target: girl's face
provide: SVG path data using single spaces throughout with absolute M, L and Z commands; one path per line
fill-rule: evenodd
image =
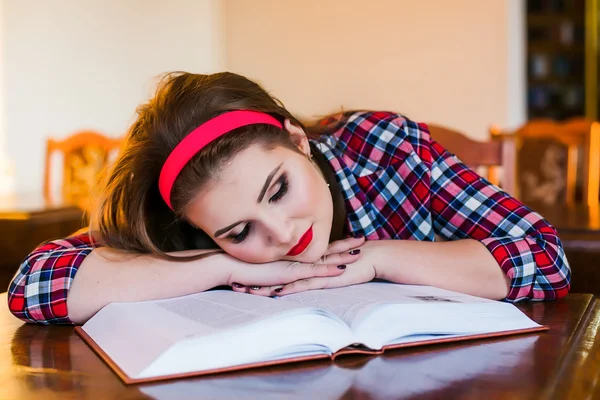
M 270 150 L 256 144 L 237 155 L 212 182 L 195 197 L 186 210 L 186 218 L 209 235 L 228 254 L 246 262 L 261 263 L 284 259 L 305 262 L 316 262 L 327 249 L 333 218 L 333 203 L 329 189 L 320 171 L 309 159 L 310 151 L 306 137 L 302 134 L 298 146 L 302 154 L 280 146 Z

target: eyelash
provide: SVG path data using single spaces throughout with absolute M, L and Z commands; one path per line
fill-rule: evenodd
M 286 174 L 284 174 L 279 178 L 278 182 L 280 186 L 279 190 L 269 199 L 269 203 L 275 203 L 281 200 L 287 193 L 289 189 L 289 181 Z M 243 230 L 237 235 L 230 236 L 234 244 L 238 244 L 244 241 L 247 237 L 250 232 L 251 228 L 251 224 L 250 222 L 245 225 Z
M 247 223 L 244 228 L 239 234 L 232 236 L 231 235 L 232 241 L 232 243 L 237 244 L 243 242 L 249 234 L 250 228 L 251 223 Z
M 269 203 L 275 203 L 279 201 L 287 194 L 289 187 L 289 182 L 286 174 L 284 174 L 279 178 L 278 182 L 280 186 L 279 190 L 269 199 Z

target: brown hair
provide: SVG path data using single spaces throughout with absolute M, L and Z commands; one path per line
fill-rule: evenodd
M 106 246 L 138 253 L 150 253 L 172 259 L 166 252 L 194 249 L 217 248 L 216 244 L 203 232 L 189 224 L 183 217 L 184 210 L 200 188 L 218 174 L 225 164 L 237 154 L 252 145 L 258 144 L 271 148 L 279 145 L 297 150 L 286 131 L 270 125 L 255 125 L 239 128 L 213 141 L 194 156 L 181 172 L 174 185 L 171 197 L 173 211 L 165 204 L 158 191 L 158 179 L 161 168 L 168 156 L 181 140 L 195 128 L 210 119 L 227 111 L 244 109 L 268 113 L 283 123 L 287 118 L 295 125 L 304 128 L 303 124 L 287 111 L 281 102 L 256 83 L 242 76 L 227 72 L 205 75 L 176 72 L 163 75 L 153 99 L 137 108 L 137 118 L 130 128 L 120 155 L 110 170 L 106 173 L 96 209 L 92 216 L 92 230 L 98 230 L 100 242 Z M 176 258 L 183 260 L 191 258 Z

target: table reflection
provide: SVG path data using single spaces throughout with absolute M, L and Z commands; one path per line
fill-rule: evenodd
M 474 342 L 457 349 L 447 349 L 437 352 L 425 352 L 397 357 L 403 350 L 392 351 L 390 356 L 375 357 L 349 356 L 341 358 L 335 363 L 325 364 L 308 369 L 283 373 L 269 373 L 244 376 L 217 376 L 141 385 L 140 391 L 156 400 L 171 399 L 175 393 L 180 400 L 204 398 L 223 399 L 249 398 L 254 399 L 338 399 L 351 390 L 373 399 L 406 398 L 439 391 L 440 395 L 449 387 L 457 383 L 490 378 L 494 381 L 510 381 L 514 385 L 514 369 L 533 364 L 534 360 L 533 354 L 539 335 L 529 335 L 502 341 L 480 343 Z M 514 387 L 522 395 L 527 384 L 525 380 L 521 388 Z M 357 359 L 363 360 L 362 365 L 354 365 Z
M 10 380 L 7 387 L 0 387 L 0 399 L 5 395 L 11 395 L 6 398 L 27 398 L 33 392 L 44 395 L 44 399 L 87 398 L 99 399 L 110 398 L 116 398 L 110 393 L 121 393 L 124 385 L 116 377 L 100 358 L 96 356 L 74 331 L 72 327 L 64 326 L 57 326 L 47 327 L 30 324 L 22 324 L 15 332 L 12 338 L 10 346 L 13 367 L 12 371 L 14 375 Z M 131 388 L 138 393 L 137 388 Z

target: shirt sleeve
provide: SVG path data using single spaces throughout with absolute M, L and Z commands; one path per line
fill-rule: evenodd
M 568 293 L 570 286 L 571 271 L 561 242 L 555 229 L 542 217 L 470 169 L 435 141 L 429 139 L 430 149 L 425 156 L 430 158 L 431 180 L 431 204 L 434 226 L 436 233 L 448 240 L 470 238 L 480 241 L 490 252 L 510 280 L 510 290 L 506 300 L 516 302 L 524 299 L 541 300 L 550 300 L 562 297 Z M 419 124 L 426 132 L 426 126 Z
M 35 249 L 23 262 L 9 285 L 8 294 L 8 306 L 12 314 L 24 321 L 45 324 L 73 324 L 68 316 L 67 303 L 67 295 L 74 277 L 86 256 L 91 253 L 96 246 L 87 232 L 69 238 L 48 242 Z

